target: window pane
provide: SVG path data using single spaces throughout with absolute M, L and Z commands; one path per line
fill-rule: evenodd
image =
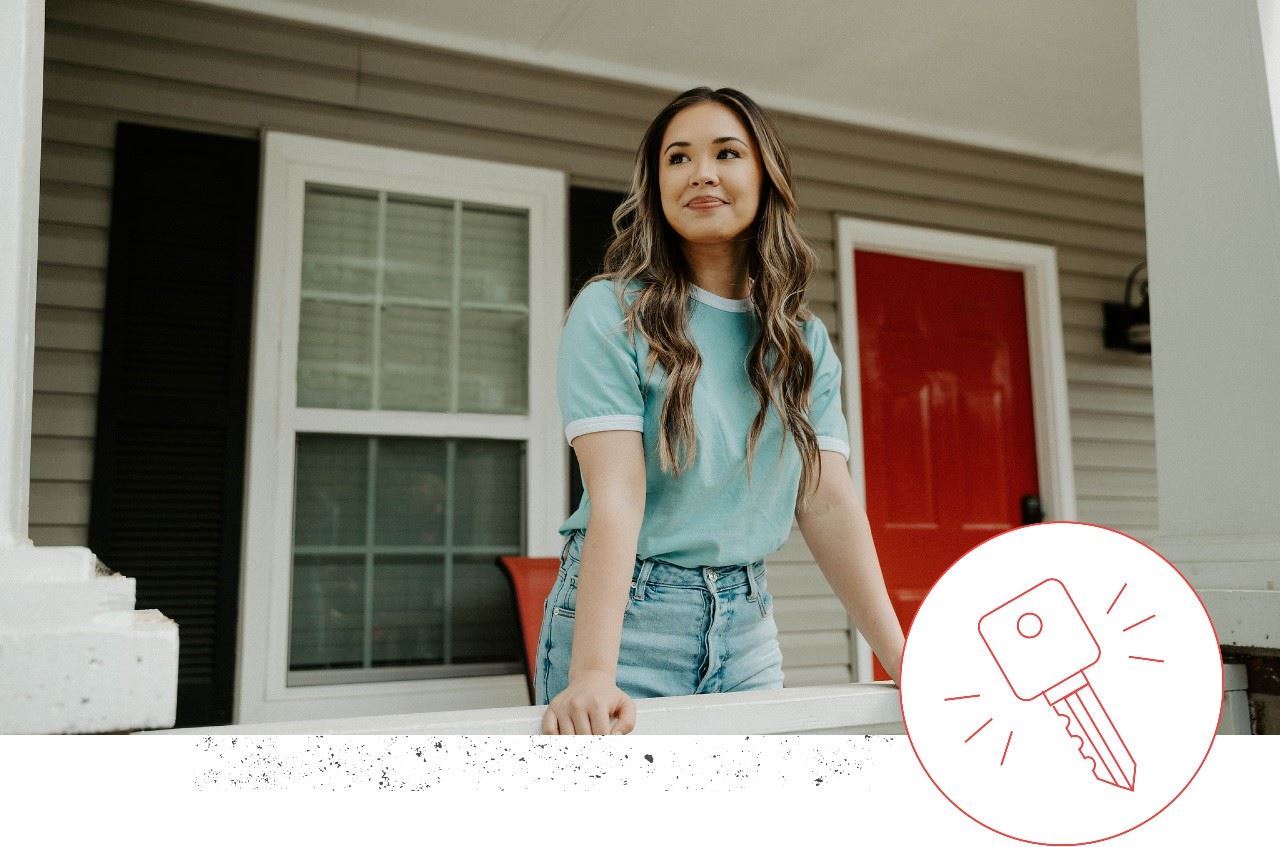
M 519 660 L 521 639 L 514 607 L 514 596 L 507 578 L 491 556 L 460 556 L 454 558 L 453 575 L 453 605 L 451 650 L 453 663 Z
M 462 335 L 459 362 L 458 411 L 513 414 L 528 414 L 528 313 L 470 309 L 463 311 L 461 318 Z
M 490 545 L 518 549 L 521 545 L 521 527 L 524 451 L 524 443 L 494 440 L 458 442 L 456 453 L 453 543 L 463 547 Z
M 354 667 L 362 667 L 364 634 L 364 555 L 295 555 L 293 565 L 289 660 L 289 670 Z
M 438 665 L 445 661 L 444 646 L 444 560 L 442 556 L 412 555 L 382 555 L 377 558 L 375 566 L 373 621 L 373 664 L 377 666 L 427 664 Z
M 454 257 L 454 202 L 450 200 L 436 200 L 392 195 L 388 197 L 384 293 L 393 296 L 433 299 L 449 302 L 452 298 Z
M 368 296 L 373 293 L 377 262 L 378 206 L 377 193 L 309 184 L 306 188 L 303 227 L 302 292 L 333 292 Z
M 297 403 L 300 407 L 520 414 L 528 413 L 529 220 L 527 210 L 308 184 L 306 191 L 302 293 L 299 334 Z M 456 214 L 461 216 L 461 231 L 456 233 Z
M 448 492 L 446 442 L 440 439 L 378 438 L 375 513 L 375 533 L 377 543 L 382 546 L 442 546 L 445 542 L 445 512 Z
M 520 661 L 521 647 L 513 591 L 496 557 L 521 554 L 523 521 L 524 443 L 487 439 L 449 439 L 302 434 L 297 436 L 290 659 L 290 670 L 433 666 Z
M 294 536 L 294 545 L 298 547 L 364 545 L 366 539 L 367 511 L 368 448 L 366 437 L 307 435 L 297 437 Z
M 446 309 L 431 309 L 385 304 L 382 310 L 381 337 L 380 409 L 431 411 L 450 411 L 451 370 L 449 348 L 453 312 Z
M 469 204 L 463 204 L 462 216 L 461 296 L 463 301 L 510 305 L 528 305 L 529 230 L 527 210 Z
M 303 299 L 301 304 L 298 358 L 297 405 L 302 407 L 369 409 L 372 399 L 372 323 L 373 311 L 371 305 Z

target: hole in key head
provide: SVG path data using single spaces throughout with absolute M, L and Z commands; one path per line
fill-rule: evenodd
M 1028 612 L 1019 617 L 1017 623 L 1017 629 L 1020 635 L 1028 639 L 1036 637 L 1041 633 L 1043 626 L 1041 618 L 1036 614 Z

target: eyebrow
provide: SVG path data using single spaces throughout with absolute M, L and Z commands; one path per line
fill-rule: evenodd
M 747 146 L 742 140 L 732 136 L 726 136 L 713 139 L 712 144 L 718 144 L 729 141 L 736 141 L 744 146 Z M 663 152 L 664 155 L 671 147 L 684 146 L 690 146 L 691 143 L 686 141 L 678 141 L 670 143 Z

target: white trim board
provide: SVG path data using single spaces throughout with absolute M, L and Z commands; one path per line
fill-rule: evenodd
M 295 686 L 287 686 L 295 435 L 298 431 L 484 438 L 526 441 L 524 539 L 525 556 L 559 555 L 559 530 L 568 493 L 568 448 L 561 435 L 554 374 L 561 319 L 567 307 L 566 175 L 561 171 L 411 151 L 270 131 L 265 134 L 252 344 L 239 629 L 234 723 L 293 720 L 463 708 L 481 702 L 512 705 L 528 703 L 524 674 Z M 389 411 L 299 409 L 295 406 L 301 282 L 303 208 L 307 181 L 528 209 L 529 219 L 529 286 L 528 413 L 524 415 L 458 415 Z
M 673 73 L 656 67 L 642 67 L 568 53 L 543 51 L 506 42 L 382 18 L 361 11 L 320 8 L 291 0 L 194 0 L 205 5 L 492 58 L 632 84 L 646 85 L 674 93 L 699 85 L 739 85 L 728 73 L 722 80 L 707 79 L 705 75 Z M 1143 173 L 1140 157 L 1092 150 L 1051 146 L 998 132 L 964 129 L 872 110 L 811 100 L 802 96 L 763 90 L 752 93 L 762 107 L 822 119 L 1014 154 L 1027 155 L 1114 172 L 1139 176 Z
M 1210 618 L 1220 644 L 1239 647 L 1280 649 L 1280 591 L 1271 590 L 1221 589 L 1199 589 L 1198 593 Z
M 850 435 L 850 474 L 865 504 L 865 469 L 861 406 L 861 389 L 856 304 L 856 279 L 853 258 L 856 249 L 976 266 L 1016 270 L 1023 272 L 1039 489 L 1046 520 L 1076 520 L 1076 502 L 1056 254 L 1052 246 L 837 215 L 837 306 L 839 314 L 846 418 Z M 872 655 L 869 645 L 855 627 L 853 639 L 855 682 L 872 682 Z
M 886 682 L 867 684 L 845 684 L 637 699 L 635 735 L 838 734 L 904 734 L 899 690 Z M 241 726 L 192 727 L 139 734 L 202 735 L 246 734 L 259 735 L 369 734 L 390 735 L 441 735 L 540 734 L 544 706 L 521 706 L 322 720 L 300 720 Z

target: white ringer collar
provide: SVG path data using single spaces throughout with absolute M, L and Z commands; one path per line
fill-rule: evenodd
M 707 290 L 691 282 L 689 288 L 691 296 L 700 301 L 720 310 L 732 312 L 746 312 L 751 310 L 752 306 L 750 298 L 735 299 L 723 297 Z

